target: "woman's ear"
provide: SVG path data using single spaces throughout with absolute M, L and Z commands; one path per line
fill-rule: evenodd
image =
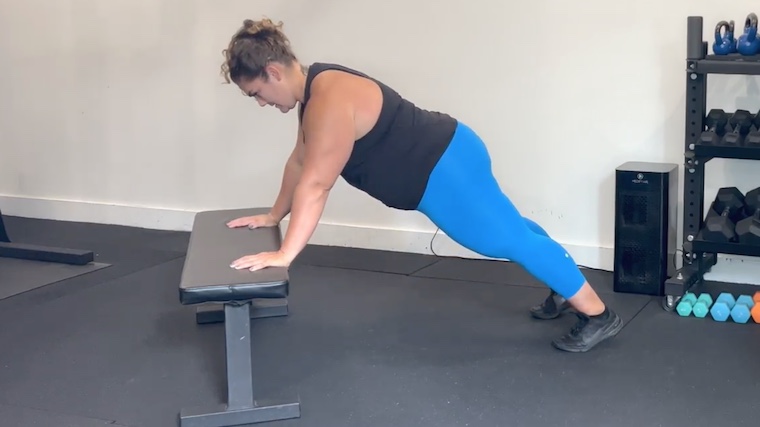
M 270 64 L 265 67 L 265 69 L 268 79 L 273 79 L 277 82 L 280 82 L 283 78 L 283 74 L 281 70 L 277 67 L 274 65 Z

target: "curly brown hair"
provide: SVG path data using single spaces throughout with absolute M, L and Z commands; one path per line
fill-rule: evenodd
M 245 80 L 252 80 L 259 77 L 266 79 L 267 75 L 265 67 L 273 62 L 278 62 L 289 67 L 297 59 L 290 46 L 290 42 L 282 30 L 283 22 L 275 23 L 267 17 L 257 21 L 247 19 L 243 22 L 243 26 L 234 34 L 227 48 L 222 51 L 225 60 L 221 67 L 221 73 L 227 83 L 233 82 L 238 83 Z

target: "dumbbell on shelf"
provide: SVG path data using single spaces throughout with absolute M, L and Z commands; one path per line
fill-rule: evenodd
M 719 143 L 727 125 L 729 116 L 723 109 L 711 109 L 705 119 L 705 124 L 708 129 L 702 132 L 700 136 L 700 142 L 703 144 L 709 144 L 713 145 Z
M 744 137 L 751 131 L 753 124 L 753 117 L 750 111 L 738 109 L 730 116 L 729 125 L 733 128 L 722 136 L 721 144 L 726 145 L 733 145 L 742 144 Z
M 702 238 L 709 241 L 716 242 L 730 242 L 736 239 L 735 221 L 742 215 L 745 203 L 744 201 L 745 197 L 737 187 L 724 187 L 720 188 L 705 219 L 705 225 L 702 231 Z
M 708 313 L 713 301 L 710 295 L 706 293 L 701 294 L 698 298 L 692 292 L 687 292 L 681 299 L 676 307 L 676 312 L 680 315 L 678 316 L 686 317 L 693 313 L 695 317 L 704 318 Z
M 746 136 L 744 141 L 746 146 L 760 146 L 760 110 L 753 118 L 752 121 L 753 123 L 751 131 Z
M 760 186 L 746 193 L 745 198 L 745 212 L 748 216 L 737 223 L 735 230 L 739 243 L 751 245 L 760 245 Z

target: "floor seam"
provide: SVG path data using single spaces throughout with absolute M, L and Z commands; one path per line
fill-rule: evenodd
M 419 277 L 414 275 L 418 274 L 417 273 L 436 264 L 440 262 L 442 260 L 437 259 L 430 263 L 408 274 L 407 276 L 414 277 Z
M 56 415 L 61 415 L 74 417 L 87 419 L 91 420 L 107 422 L 112 425 L 116 425 L 122 427 L 131 427 L 123 424 L 119 424 L 119 421 L 111 419 L 84 415 L 75 413 L 53 410 L 26 405 L 23 405 L 12 403 L 5 401 L 0 401 L 0 405 L 11 407 L 20 408 L 41 412 Z
M 365 272 L 404 276 L 412 278 L 429 279 L 481 284 L 500 285 L 514 287 L 525 288 L 542 289 L 549 290 L 548 286 L 540 287 L 531 285 L 517 284 L 502 282 L 485 281 L 483 280 L 445 277 L 418 275 L 413 275 L 417 272 L 430 266 L 427 266 L 417 270 L 413 273 L 407 273 L 391 272 L 379 270 L 370 270 L 358 268 L 347 267 L 316 264 L 298 264 L 294 266 L 302 266 L 322 268 L 327 268 L 340 270 Z M 601 292 L 597 290 L 597 293 L 605 294 L 608 292 Z M 441 261 L 437 261 L 430 265 L 432 265 Z

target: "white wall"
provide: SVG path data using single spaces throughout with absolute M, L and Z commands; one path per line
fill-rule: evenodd
M 422 107 L 449 112 L 475 127 L 488 143 L 499 180 L 517 206 L 568 247 L 580 264 L 610 269 L 613 238 L 614 168 L 629 160 L 683 163 L 686 16 L 693 14 L 705 16 L 705 39 L 712 40 L 712 28 L 719 19 L 734 19 L 739 27 L 757 3 L 683 0 L 616 3 L 592 0 L 581 5 L 558 0 L 509 3 L 480 0 L 446 3 L 435 0 L 364 2 L 346 0 L 228 1 L 192 0 L 27 0 L 23 2 L 0 0 L 1 111 L 0 118 L 0 201 L 6 214 L 127 224 L 168 229 L 187 229 L 195 210 L 271 204 L 277 194 L 282 165 L 294 141 L 296 117 L 259 107 L 234 87 L 220 84 L 221 51 L 244 19 L 265 15 L 285 22 L 285 28 L 303 62 L 337 61 L 377 76 Z M 341 182 L 333 193 L 314 242 L 426 252 L 434 227 L 418 213 L 392 211 Z M 760 109 L 758 79 L 751 77 L 710 77 L 708 107 Z M 744 192 L 760 184 L 759 169 L 754 162 L 712 160 L 708 166 L 708 198 L 722 185 L 738 185 Z M 434 245 L 437 253 L 473 255 L 442 238 Z M 715 273 L 728 272 L 723 262 Z

